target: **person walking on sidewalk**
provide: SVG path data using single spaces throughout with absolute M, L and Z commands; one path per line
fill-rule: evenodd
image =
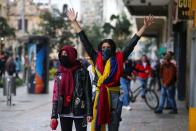
M 95 51 L 92 45 L 89 41 L 86 35 L 82 30 L 79 24 L 76 19 L 77 19 L 77 13 L 72 9 L 70 9 L 67 13 L 68 18 L 71 22 L 72 25 L 78 34 L 83 45 L 88 54 L 91 58 L 93 61 L 96 70 L 95 79 L 97 83 L 96 94 L 94 101 L 93 112 L 93 119 L 91 125 L 91 131 L 102 131 L 106 130 L 106 125 L 108 125 L 109 131 L 118 131 L 119 125 L 121 118 L 122 103 L 119 99 L 120 93 L 120 77 L 122 76 L 123 70 L 123 63 L 128 57 L 133 50 L 138 41 L 145 30 L 148 27 L 153 23 L 153 16 L 145 17 L 143 26 L 134 36 L 129 42 L 127 46 L 123 52 L 116 52 L 116 46 L 115 42 L 111 39 L 103 39 L 98 46 L 98 52 Z
M 61 130 L 64 131 L 72 131 L 72 125 L 74 120 L 75 123 L 76 131 L 86 131 L 87 129 L 87 123 L 85 122 L 90 122 L 92 119 L 92 89 L 90 79 L 88 72 L 77 59 L 77 53 L 76 49 L 70 46 L 64 46 L 60 51 L 58 57 L 59 57 L 60 65 L 57 72 L 54 83 L 53 96 L 53 104 L 52 109 L 51 124 L 51 128 L 54 129 L 56 128 L 58 122 L 57 121 L 58 116 L 60 116 Z
M 9 56 L 6 62 L 5 67 L 6 71 L 8 75 L 9 76 L 13 76 L 16 72 L 16 66 L 15 61 L 13 57 L 12 53 L 9 53 Z
M 161 64 L 160 72 L 160 76 L 162 84 L 160 100 L 160 104 L 157 110 L 155 110 L 155 113 L 159 114 L 162 113 L 164 106 L 166 98 L 167 98 L 169 103 L 171 104 L 172 110 L 170 113 L 171 114 L 177 114 L 177 108 L 175 98 L 175 85 L 177 74 L 176 76 L 177 72 L 176 66 L 172 63 L 171 62 L 171 56 L 170 54 L 166 54 L 164 58 L 164 61 L 162 65 Z

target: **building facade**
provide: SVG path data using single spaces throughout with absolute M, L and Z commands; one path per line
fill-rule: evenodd
M 41 21 L 40 17 L 39 17 L 42 10 L 39 7 L 39 6 L 34 3 L 33 4 L 33 0 L 24 0 L 24 7 L 22 7 L 23 5 L 21 0 L 16 0 L 14 1 L 9 3 L 9 10 L 8 19 L 9 25 L 15 28 L 17 32 L 17 34 L 16 32 L 17 37 L 21 37 L 19 36 L 22 29 L 22 11 L 24 11 L 23 14 L 24 12 L 25 30 L 28 34 L 32 34 L 34 31 L 40 29 L 39 24 Z M 21 35 L 23 35 L 22 33 Z
M 0 0 L 0 16 L 6 18 L 7 16 L 7 2 L 8 4 L 7 0 Z

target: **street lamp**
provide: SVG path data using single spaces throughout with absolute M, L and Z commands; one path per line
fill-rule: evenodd
M 1 43 L 4 39 L 4 37 L 1 37 Z
M 1 54 L 3 49 L 3 45 L 4 37 L 1 37 L 0 40 L 1 41 L 0 44 L 0 54 Z

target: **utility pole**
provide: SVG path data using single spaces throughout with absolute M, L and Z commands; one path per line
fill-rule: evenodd
M 7 19 L 8 22 L 9 20 L 9 16 L 10 6 L 10 2 L 9 4 L 10 0 L 6 0 L 6 10 L 7 8 L 6 13 L 7 17 L 6 15 Z
M 21 0 L 21 13 L 20 11 L 21 15 L 21 22 L 22 28 L 22 32 L 25 33 L 25 0 Z

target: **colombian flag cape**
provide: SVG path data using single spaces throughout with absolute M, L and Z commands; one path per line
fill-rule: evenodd
M 111 57 L 106 61 L 105 66 L 102 58 L 102 54 L 103 53 L 99 52 L 96 61 L 96 73 L 98 77 L 96 93 L 93 109 L 93 118 L 91 127 L 91 131 L 96 131 L 97 128 L 101 128 L 101 131 L 105 131 L 105 125 L 110 123 L 110 93 L 111 91 L 119 93 L 120 91 L 119 84 L 120 78 L 123 72 L 123 53 L 121 52 L 116 52 L 115 56 Z

